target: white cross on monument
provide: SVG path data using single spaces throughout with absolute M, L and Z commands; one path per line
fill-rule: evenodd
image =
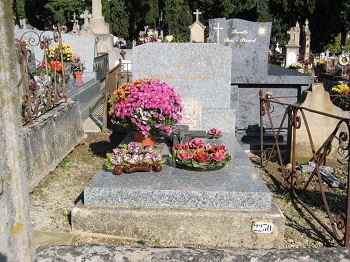
M 202 13 L 198 11 L 200 10 L 196 9 L 196 10 L 197 11 L 192 13 L 196 15 L 196 21 L 199 21 L 199 15 Z
M 80 18 L 84 19 L 84 26 L 87 27 L 89 26 L 89 19 L 93 18 L 92 17 L 92 15 L 91 13 L 90 15 L 88 10 L 85 10 L 83 14 L 80 15 Z
M 219 22 L 217 26 L 218 27 L 213 27 L 214 30 L 217 30 L 217 42 L 218 44 L 220 39 L 219 34 L 219 30 L 224 29 L 220 27 Z

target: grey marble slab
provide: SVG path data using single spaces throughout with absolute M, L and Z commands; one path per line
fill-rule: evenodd
M 252 209 L 268 209 L 271 205 L 271 193 L 250 161 L 232 134 L 224 134 L 226 135 L 215 143 L 224 144 L 229 150 L 234 159 L 220 170 L 207 172 L 188 171 L 173 167 L 169 165 L 164 165 L 162 171 L 158 173 L 153 171 L 132 173 L 115 176 L 112 171 L 101 168 L 85 187 L 84 192 L 84 205 L 121 206 L 155 206 L 178 207 L 209 208 L 229 208 Z

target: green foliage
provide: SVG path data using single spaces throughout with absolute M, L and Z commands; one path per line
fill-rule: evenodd
M 48 2 L 48 0 L 36 0 L 28 1 L 30 0 L 25 0 L 24 8 L 25 12 L 25 15 L 28 20 L 28 23 L 38 29 L 43 30 L 47 28 L 52 28 L 52 18 L 51 20 L 52 13 L 45 6 Z
M 187 1 L 181 0 L 165 0 L 164 13 L 165 21 L 165 31 L 169 34 L 175 35 L 179 41 L 189 41 L 189 27 L 193 22 L 193 18 Z M 185 34 L 188 35 L 185 40 Z
M 111 21 L 110 23 L 111 33 L 119 37 L 121 37 L 128 38 L 129 34 L 129 14 L 126 10 L 126 8 L 124 0 L 115 0 L 112 2 L 110 2 L 110 15 Z
M 152 29 L 163 29 L 164 35 L 171 34 L 175 37 L 174 41 L 181 42 L 189 41 L 189 26 L 193 23 L 195 18 L 193 12 L 198 8 L 202 14 L 199 18 L 202 24 L 207 26 L 205 33 L 208 36 L 208 24 L 209 19 L 222 17 L 246 19 L 251 21 L 272 22 L 271 41 L 286 44 L 290 38 L 286 31 L 295 26 L 296 22 L 300 23 L 301 31 L 306 19 L 310 20 L 311 42 L 311 48 L 313 52 L 320 52 L 325 50 L 329 43 L 334 52 L 340 43 L 333 42 L 336 35 L 340 32 L 342 36 L 341 45 L 345 44 L 346 32 L 350 30 L 350 2 L 346 0 L 267 0 L 163 0 L 102 0 L 102 9 L 105 19 L 110 25 L 111 33 L 127 39 L 136 39 L 147 24 Z M 13 12 L 17 24 L 20 18 L 27 18 L 29 24 L 41 30 L 51 29 L 53 24 L 62 23 L 72 29 L 72 16 L 74 12 L 79 15 L 86 9 L 91 12 L 91 0 L 80 1 L 60 0 L 13 0 Z
M 39 196 L 40 198 L 44 200 L 47 199 L 48 194 L 47 193 L 45 190 L 45 188 L 46 186 L 41 183 L 41 184 L 38 185 L 35 191 Z
M 71 161 L 68 155 L 67 157 L 66 157 L 61 161 L 59 165 L 62 170 L 63 168 L 63 170 L 67 168 L 70 164 Z
M 25 12 L 25 0 L 14 0 L 13 3 L 13 8 L 15 17 L 20 18 L 24 18 L 26 17 Z
M 341 33 L 339 33 L 327 47 L 331 53 L 335 54 L 336 53 L 340 51 L 342 45 L 341 44 Z
M 80 1 L 62 0 L 50 0 L 45 6 L 53 15 L 52 19 L 52 23 L 55 24 L 59 23 L 63 25 L 67 25 L 71 23 L 72 17 L 72 16 L 75 12 L 79 16 L 84 10 L 84 3 Z

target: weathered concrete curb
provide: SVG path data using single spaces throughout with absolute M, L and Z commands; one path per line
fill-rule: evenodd
M 73 102 L 63 103 L 38 118 L 33 125 L 28 125 L 23 128 L 25 153 L 26 157 L 26 165 L 28 177 L 29 191 L 32 191 L 49 172 L 54 170 L 61 161 L 81 142 L 84 135 L 79 103 L 74 101 Z
M 350 261 L 350 248 L 336 248 L 308 249 L 258 249 L 254 250 L 250 249 L 205 249 L 175 248 L 123 247 L 103 246 L 49 246 L 45 247 L 41 247 L 37 249 L 37 262 L 56 261 L 73 261 L 77 262 L 84 261 L 172 261 L 208 261 L 212 262 L 217 261 L 255 261 L 259 262 L 270 261 L 288 262 L 299 261 L 306 261 L 310 262 L 319 261 L 335 262 L 346 261 Z
M 46 246 L 51 245 L 74 245 L 75 243 L 75 234 L 67 232 L 57 232 L 49 231 L 37 230 L 33 230 L 32 234 L 36 248 L 46 245 Z

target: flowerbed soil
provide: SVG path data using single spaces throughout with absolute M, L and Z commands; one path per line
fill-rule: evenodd
M 121 142 L 125 135 L 124 133 L 115 133 L 109 132 L 87 133 L 85 141 L 76 147 L 35 189 L 30 195 L 30 214 L 33 227 L 33 230 L 37 230 L 61 232 L 71 232 L 70 219 L 70 213 L 75 204 L 80 198 L 84 187 L 89 180 L 103 164 L 106 153 L 111 151 Z M 253 154 L 247 153 L 252 162 L 256 167 L 272 193 L 274 200 L 286 217 L 286 224 L 284 246 L 286 248 L 310 248 L 340 246 L 309 214 L 297 201 L 294 201 L 289 192 L 282 187 L 276 181 L 275 177 L 280 177 L 280 167 L 276 162 L 269 166 L 269 172 L 266 172 L 260 165 L 259 157 Z M 151 239 L 121 239 L 114 237 L 97 237 L 86 234 L 76 235 L 76 244 L 124 245 L 142 246 L 143 245 L 162 245 L 157 240 Z M 322 210 L 321 205 L 316 205 L 311 208 L 318 213 L 327 222 L 326 215 Z

